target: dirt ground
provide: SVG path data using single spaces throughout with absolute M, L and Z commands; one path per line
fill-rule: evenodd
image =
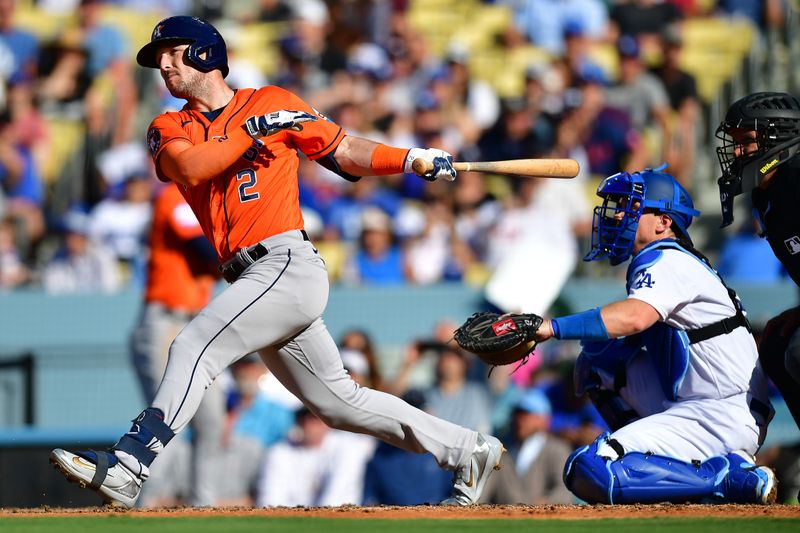
M 45 507 L 25 509 L 0 509 L 0 517 L 75 516 L 118 514 L 125 514 L 138 517 L 191 516 L 301 516 L 358 519 L 411 519 L 415 518 L 438 519 L 578 519 L 676 517 L 745 517 L 800 518 L 800 505 L 690 505 L 658 504 L 654 505 L 621 505 L 617 506 L 599 505 L 543 505 L 537 506 L 515 505 L 482 505 L 463 508 L 434 506 L 395 507 L 391 506 L 362 507 L 352 506 L 325 508 L 194 508 L 186 507 L 152 510 L 128 510 L 110 507 L 60 508 Z

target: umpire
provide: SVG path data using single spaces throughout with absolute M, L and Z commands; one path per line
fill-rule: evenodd
M 716 130 L 716 135 L 722 142 L 717 152 L 722 173 L 719 183 L 724 227 L 733 221 L 733 197 L 750 191 L 754 212 L 759 220 L 762 237 L 766 237 L 774 253 L 796 284 L 800 285 L 800 218 L 796 215 L 800 200 L 800 159 L 797 155 L 800 148 L 800 101 L 790 94 L 774 92 L 758 92 L 741 98 L 730 106 L 723 121 Z M 796 423 L 800 426 L 800 306 L 787 310 L 767 322 L 759 348 L 760 361 L 765 371 L 779 389 Z

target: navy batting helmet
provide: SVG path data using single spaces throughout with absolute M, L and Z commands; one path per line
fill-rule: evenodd
M 137 61 L 139 65 L 151 68 L 158 68 L 155 55 L 155 51 L 158 46 L 169 43 L 186 43 L 190 45 L 187 51 L 188 55 L 188 60 L 194 67 L 203 72 L 219 69 L 224 77 L 228 75 L 227 51 L 225 42 L 216 28 L 207 22 L 195 17 L 185 16 L 174 16 L 161 20 L 155 27 L 152 33 L 150 42 L 143 46 L 137 54 Z
M 595 207 L 592 240 L 592 250 L 584 257 L 586 261 L 609 259 L 612 265 L 620 264 L 629 258 L 632 252 L 639 219 L 645 208 L 668 215 L 672 220 L 672 228 L 676 234 L 689 240 L 688 229 L 694 217 L 699 216 L 700 212 L 695 209 L 691 197 L 684 187 L 671 175 L 663 171 L 666 165 L 653 169 L 647 169 L 636 173 L 621 172 L 604 179 L 598 187 L 597 194 L 604 200 L 602 205 Z

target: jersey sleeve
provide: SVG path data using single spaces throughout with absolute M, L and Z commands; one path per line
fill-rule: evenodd
M 344 129 L 297 96 L 286 91 L 288 101 L 286 109 L 304 111 L 317 116 L 317 120 L 303 123 L 303 128 L 300 132 L 291 131 L 287 132 L 293 145 L 311 160 L 315 160 L 328 154 L 336 148 L 345 135 Z
M 667 250 L 659 251 L 658 255 L 641 268 L 634 271 L 629 279 L 628 298 L 634 298 L 649 304 L 657 311 L 663 321 L 678 308 L 687 302 L 694 301 L 697 295 L 697 288 L 691 277 L 692 271 L 691 264 L 687 265 L 678 254 L 684 254 L 682 252 Z
M 157 177 L 162 181 L 171 181 L 161 171 L 158 162 L 158 158 L 166 145 L 176 140 L 180 140 L 191 141 L 185 130 L 181 127 L 179 114 L 175 113 L 165 113 L 155 118 L 151 123 L 148 129 L 147 136 L 147 145 L 155 166 Z

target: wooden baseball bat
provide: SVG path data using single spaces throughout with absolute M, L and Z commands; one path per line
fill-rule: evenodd
M 533 177 L 570 179 L 576 177 L 580 169 L 578 162 L 573 159 L 519 159 L 513 160 L 478 162 L 454 162 L 455 171 L 470 171 L 503 174 L 525 177 Z M 416 174 L 421 176 L 433 170 L 433 163 L 417 157 L 412 164 L 412 168 Z

